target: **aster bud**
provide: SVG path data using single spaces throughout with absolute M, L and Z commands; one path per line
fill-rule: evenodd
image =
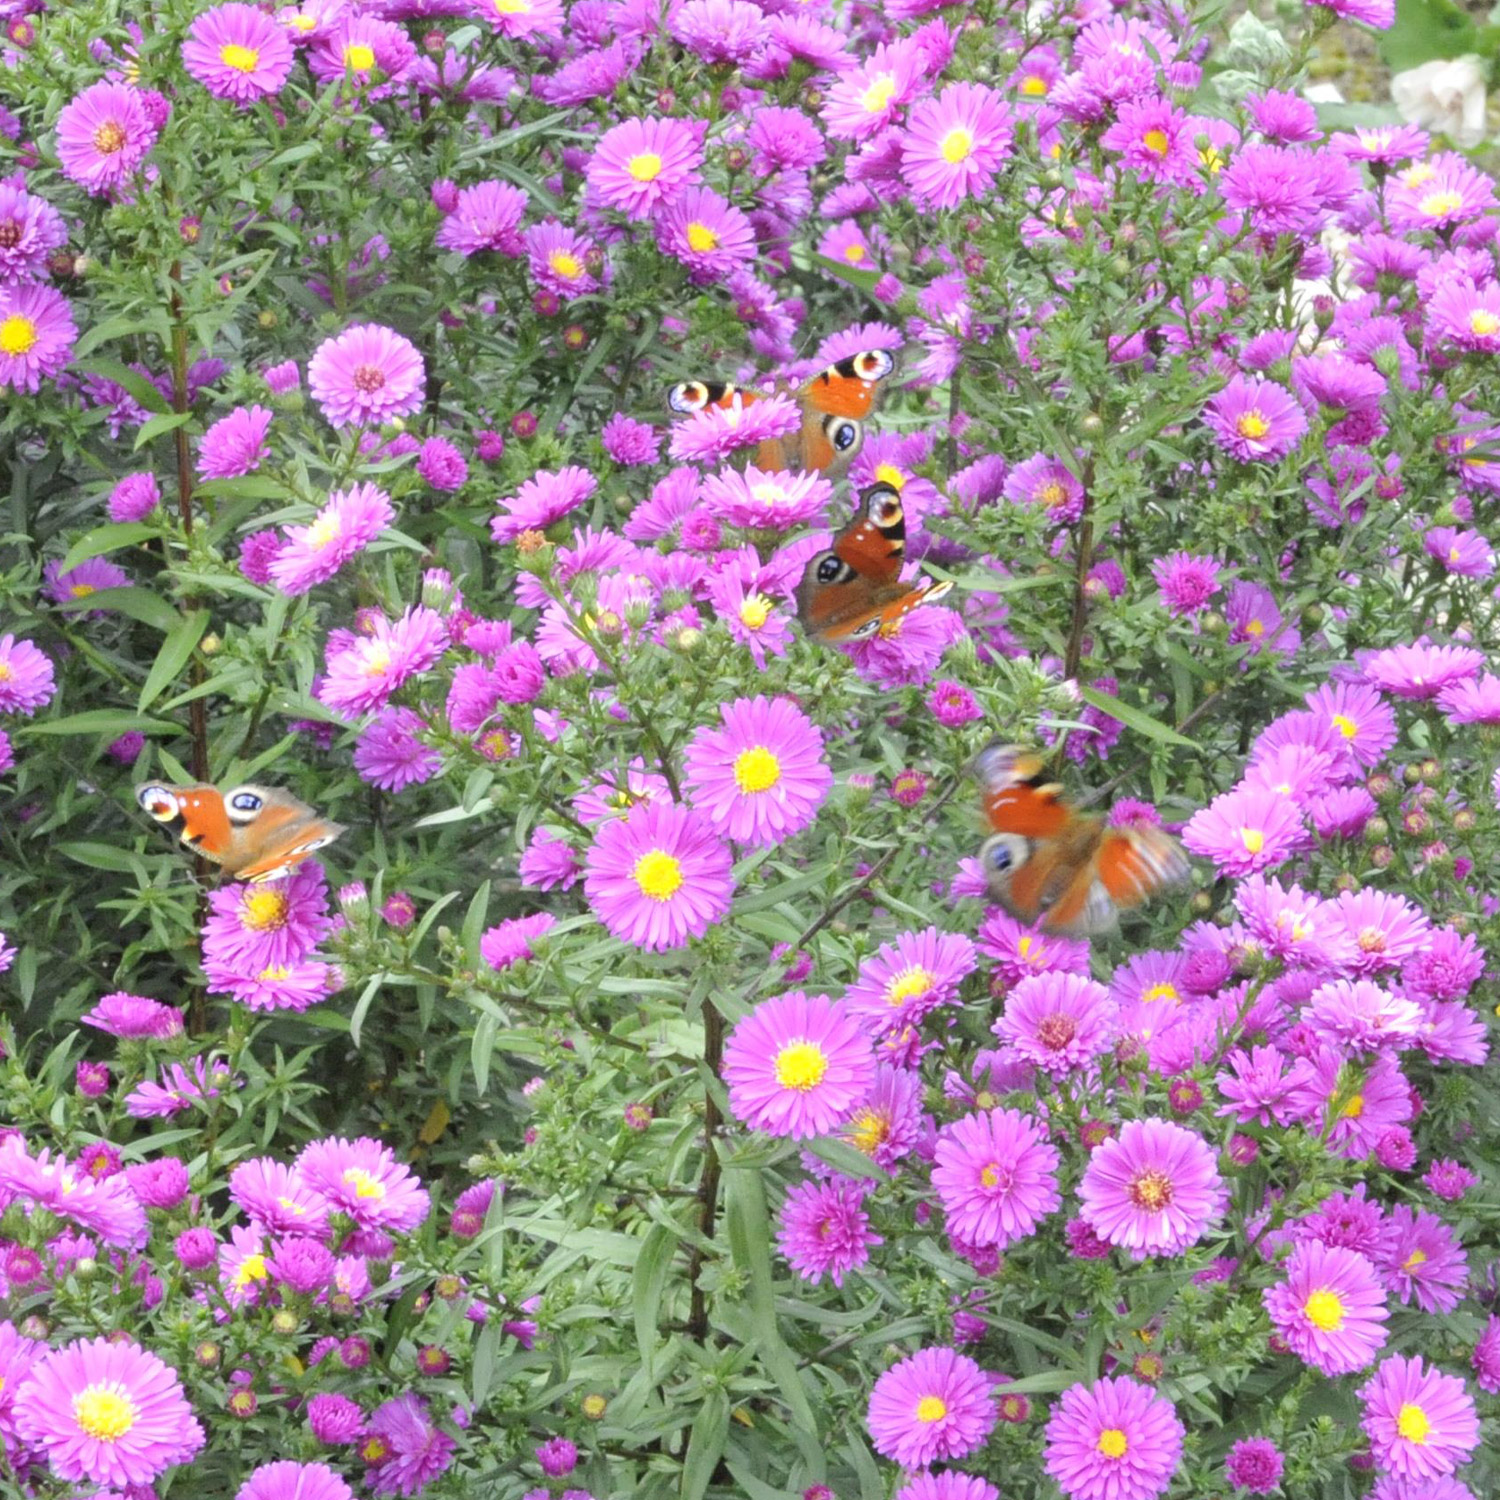
M 98 1263 L 92 1256 L 84 1256 L 73 1262 L 72 1273 L 75 1278 L 81 1281 L 91 1280 L 98 1271 Z
M 725 152 L 725 162 L 727 169 L 731 172 L 739 172 L 744 170 L 750 165 L 751 159 L 750 153 L 743 146 L 733 145 Z
M 696 627 L 688 626 L 677 631 L 672 638 L 672 643 L 675 648 L 685 655 L 693 654 L 700 648 L 705 638 L 704 632 Z
M 611 642 L 620 640 L 623 635 L 624 623 L 618 614 L 610 610 L 602 610 L 595 618 L 595 633 L 600 639 Z
M 1314 322 L 1320 333 L 1327 333 L 1336 315 L 1337 305 L 1334 298 L 1326 294 L 1321 294 L 1313 298 L 1313 309 Z
M 287 1308 L 281 1308 L 276 1311 L 272 1318 L 272 1328 L 275 1333 L 281 1336 L 290 1336 L 296 1333 L 300 1326 L 300 1320 L 294 1312 Z
M 216 633 L 211 632 L 203 636 L 199 644 L 200 651 L 205 655 L 215 655 L 222 649 L 223 643 L 222 638 Z
M 1087 437 L 1096 437 L 1104 431 L 1104 422 L 1102 417 L 1099 413 L 1091 411 L 1085 415 L 1080 424 L 1080 430 Z

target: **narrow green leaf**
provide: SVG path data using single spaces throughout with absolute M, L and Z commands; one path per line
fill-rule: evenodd
M 120 612 L 165 634 L 176 626 L 180 618 L 179 612 L 160 594 L 143 587 L 122 587 L 97 590 L 91 594 L 60 603 L 59 608 L 68 613 L 83 613 L 95 609 Z
M 632 1272 L 632 1301 L 634 1328 L 642 1365 L 649 1370 L 657 1343 L 661 1301 L 669 1272 L 680 1242 L 677 1236 L 664 1224 L 656 1223 L 642 1242 L 640 1253 Z
M 192 420 L 192 413 L 166 413 L 149 418 L 138 430 L 133 446 L 135 451 L 139 450 L 157 437 L 181 427 Z
M 139 711 L 144 711 L 177 677 L 189 660 L 207 628 L 211 615 L 210 610 L 202 609 L 183 616 L 178 624 L 165 638 L 140 693 L 137 706 Z
M 682 1500 L 702 1500 L 723 1455 L 728 1436 L 729 1408 L 728 1398 L 723 1392 L 715 1390 L 708 1394 L 693 1423 L 683 1466 L 680 1494 Z
M 167 413 L 171 407 L 158 389 L 147 377 L 118 361 L 105 358 L 74 360 L 71 369 L 82 373 L 95 374 L 124 388 L 141 406 L 154 413 Z
M 482 1014 L 477 1021 L 471 1045 L 471 1062 L 476 1091 L 481 1097 L 486 1093 L 490 1066 L 498 1031 L 498 1021 L 492 1014 Z
M 491 1318 L 483 1328 L 475 1347 L 472 1370 L 472 1409 L 477 1411 L 482 1409 L 493 1380 L 497 1345 L 501 1330 L 501 1324 L 499 1318 Z
M 1097 709 L 1149 738 L 1197 751 L 1202 749 L 1197 743 L 1140 710 L 1124 703 L 1111 696 L 1086 686 L 1080 688 L 1080 695 L 1084 701 Z
M 465 916 L 461 935 L 465 950 L 477 959 L 479 939 L 484 928 L 491 887 L 490 881 L 485 881 L 480 886 L 471 900 Z
M 119 873 L 130 873 L 137 868 L 139 857 L 132 852 L 114 845 L 87 841 L 70 841 L 52 845 L 53 852 L 88 867 Z
M 30 736 L 89 734 L 108 734 L 117 736 L 131 730 L 147 733 L 181 733 L 181 726 L 171 721 L 147 717 L 124 710 L 100 709 L 86 711 L 20 727 L 10 732 Z
M 68 572 L 85 561 L 155 537 L 159 534 L 159 527 L 139 522 L 102 525 L 87 531 L 74 542 L 62 561 L 61 571 Z
M 363 1023 L 375 996 L 385 976 L 383 972 L 378 972 L 370 978 L 360 996 L 350 1020 L 350 1035 L 354 1046 L 358 1049 Z

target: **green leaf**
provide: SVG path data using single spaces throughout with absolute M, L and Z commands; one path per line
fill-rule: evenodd
M 1202 749 L 1197 743 L 1138 709 L 1123 703 L 1111 696 L 1086 686 L 1079 689 L 1084 702 L 1151 739 L 1197 751 Z
M 357 1002 L 350 1020 L 350 1034 L 353 1045 L 358 1049 L 361 1031 L 366 1016 L 375 996 L 385 976 L 383 972 L 378 972 L 369 979 Z
M 107 734 L 116 736 L 132 730 L 148 733 L 181 733 L 183 727 L 171 721 L 147 717 L 124 710 L 110 709 L 96 709 L 19 727 L 11 732 L 31 736 L 86 734 Z
M 1457 57 L 1476 50 L 1478 30 L 1473 19 L 1452 0 L 1397 0 L 1395 23 L 1379 37 L 1379 49 L 1387 65 L 1395 72 L 1405 71 L 1432 60 Z
M 491 886 L 489 881 L 484 881 L 472 898 L 465 916 L 461 934 L 465 950 L 477 960 L 479 939 L 484 928 Z
M 189 660 L 207 628 L 211 615 L 210 610 L 202 609 L 183 616 L 177 625 L 165 638 L 139 695 L 137 707 L 142 712 L 173 682 Z
M 500 1318 L 491 1318 L 486 1324 L 477 1341 L 473 1357 L 471 1394 L 472 1398 L 472 1409 L 476 1411 L 482 1409 L 493 1380 L 497 1344 L 501 1333 Z
M 143 408 L 155 413 L 168 413 L 170 406 L 155 385 L 145 376 L 116 360 L 98 358 L 73 361 L 72 369 L 86 374 L 95 374 L 124 388 Z
M 708 1394 L 693 1423 L 683 1466 L 680 1494 L 682 1500 L 702 1500 L 723 1455 L 728 1436 L 729 1402 L 724 1392 L 716 1390 Z
M 54 852 L 90 868 L 105 870 L 118 873 L 131 873 L 137 870 L 140 858 L 132 852 L 114 845 L 83 841 L 71 841 L 52 845 Z
M 137 451 L 157 437 L 180 427 L 192 420 L 192 413 L 167 413 L 151 417 L 138 430 L 133 447 Z
M 814 254 L 811 258 L 812 264 L 817 268 L 852 286 L 869 295 L 881 277 L 878 272 L 860 269 L 820 254 Z
M 486 1093 L 490 1064 L 496 1041 L 499 1023 L 493 1015 L 483 1013 L 477 1022 L 471 1044 L 471 1062 L 476 1091 L 481 1097 Z
M 151 539 L 159 534 L 159 527 L 139 522 L 102 525 L 92 529 L 77 538 L 61 562 L 61 571 L 66 573 L 85 561 Z
M 180 618 L 178 611 L 158 593 L 143 587 L 122 587 L 97 590 L 92 594 L 60 603 L 58 607 L 66 612 L 79 613 L 97 609 L 122 613 L 165 634 L 176 626 Z
M 664 1290 L 680 1241 L 667 1225 L 656 1223 L 646 1235 L 632 1273 L 632 1298 L 634 1329 L 642 1365 L 649 1371 L 658 1339 L 660 1307 Z

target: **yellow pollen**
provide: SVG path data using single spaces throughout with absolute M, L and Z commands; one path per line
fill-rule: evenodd
M 289 18 L 288 24 L 291 29 L 305 33 L 314 29 L 316 22 L 314 17 L 304 12 L 300 12 Z
M 1142 143 L 1147 150 L 1160 157 L 1165 157 L 1170 148 L 1170 139 L 1164 131 L 1158 129 L 1154 129 L 1146 132 L 1142 139 Z
M 85 598 L 96 592 L 95 586 L 85 583 L 76 583 L 69 586 L 69 594 L 75 599 Z
M 757 630 L 765 626 L 770 615 L 772 606 L 770 599 L 759 593 L 747 596 L 741 604 L 739 610 L 739 616 L 741 623 L 751 630 Z
M 1403 1263 L 1403 1270 L 1410 1272 L 1427 1262 L 1428 1258 L 1427 1254 L 1420 1249 L 1414 1249 Z
M 1345 739 L 1352 739 L 1359 733 L 1359 725 L 1346 715 L 1338 714 L 1333 717 L 1332 722 Z
M 922 1397 L 918 1404 L 916 1414 L 919 1420 L 926 1423 L 941 1421 L 947 1415 L 948 1409 L 944 1400 L 940 1397 L 934 1395 Z
M 1019 92 L 1024 96 L 1033 97 L 1043 97 L 1049 92 L 1047 81 L 1038 75 L 1029 75 L 1021 81 Z
M 652 849 L 642 856 L 633 867 L 632 876 L 643 895 L 660 902 L 670 900 L 684 884 L 684 874 L 680 861 L 664 850 Z
M 777 758 L 767 747 L 757 746 L 740 752 L 733 764 L 733 773 L 736 785 L 741 793 L 756 794 L 765 792 L 776 786 L 781 778 L 781 767 Z
M 552 251 L 548 258 L 548 264 L 554 273 L 566 280 L 577 280 L 583 273 L 584 268 L 581 259 L 564 250 L 558 249 Z
M 254 1282 L 269 1280 L 269 1273 L 264 1254 L 255 1253 L 246 1257 L 234 1274 L 233 1281 L 236 1287 L 242 1289 Z
M 1023 936 L 1018 940 L 1017 947 L 1018 956 L 1024 959 L 1029 957 L 1032 944 L 1032 940 L 1030 936 Z
M 136 1424 L 139 1413 L 137 1407 L 117 1381 L 106 1384 L 91 1384 L 74 1396 L 72 1404 L 75 1421 L 89 1437 L 97 1441 L 113 1443 L 127 1435 Z
M 528 14 L 531 8 L 526 0 L 493 0 L 493 10 L 500 15 Z
M 1424 1410 L 1414 1403 L 1403 1403 L 1398 1414 L 1397 1431 L 1402 1438 L 1419 1445 L 1425 1445 L 1431 1432 L 1431 1424 Z
M 1470 313 L 1469 322 L 1470 331 L 1477 336 L 1486 337 L 1491 336 L 1500 331 L 1500 317 L 1487 309 L 1480 308 Z
M 696 252 L 709 252 L 718 248 L 720 243 L 719 236 L 707 225 L 694 221 L 687 226 L 687 239 L 690 248 Z
M 376 60 L 373 48 L 364 44 L 355 43 L 345 46 L 343 58 L 346 67 L 358 72 L 370 72 L 375 66 Z
M 366 649 L 363 658 L 364 676 L 371 678 L 382 676 L 389 672 L 392 662 L 389 646 L 381 644 L 373 644 Z
M 340 537 L 340 528 L 337 514 L 327 513 L 318 516 L 307 531 L 306 540 L 311 545 L 320 549 L 325 548 Z
M 283 981 L 289 976 L 289 971 L 285 966 L 273 965 L 262 970 L 258 977 L 261 982 L 278 982 Z
M 914 966 L 895 976 L 887 986 L 885 997 L 887 1004 L 894 1009 L 906 1001 L 924 995 L 932 989 L 935 977 L 931 972 L 919 966 Z
M 864 1154 L 870 1155 L 890 1137 L 891 1120 L 872 1108 L 863 1108 L 851 1120 L 846 1139 Z
M 283 891 L 264 889 L 251 889 L 243 898 L 240 905 L 240 914 L 242 925 L 254 931 L 267 931 L 279 929 L 285 926 L 289 915 L 289 904 Z
M 1066 499 L 1066 491 L 1063 485 L 1055 480 L 1051 480 L 1039 487 L 1035 493 L 1035 499 L 1049 508 L 1054 507 Z
M 634 179 L 643 183 L 654 181 L 662 173 L 663 161 L 660 155 L 653 152 L 644 152 L 631 157 L 627 164 L 627 170 Z
M 980 1175 L 980 1184 L 986 1188 L 994 1188 L 1000 1183 L 1000 1175 L 997 1165 L 992 1163 L 982 1168 Z
M 1382 953 L 1386 950 L 1387 944 L 1385 935 L 1381 929 L 1371 926 L 1361 930 L 1357 938 L 1357 944 L 1364 953 Z
M 234 43 L 228 43 L 221 48 L 220 54 L 221 60 L 226 66 L 246 74 L 252 73 L 259 65 L 259 50 Z
M 1450 190 L 1434 192 L 1423 198 L 1419 206 L 1423 215 L 1432 218 L 1440 218 L 1460 210 L 1463 202 L 1461 194 L 1455 191 Z
M 973 154 L 974 138 L 971 132 L 963 127 L 955 127 L 944 136 L 939 149 L 944 160 L 952 165 L 957 165 L 968 159 Z
M 363 1200 L 383 1200 L 386 1195 L 386 1189 L 382 1183 L 370 1173 L 361 1168 L 350 1167 L 342 1175 L 342 1181 L 353 1188 L 356 1196 Z
M 1363 1115 L 1365 1101 L 1363 1094 L 1355 1094 L 1344 1106 L 1341 1113 L 1344 1118 L 1357 1119 Z
M 0 323 L 0 353 L 13 357 L 28 354 L 38 341 L 39 335 L 36 325 L 31 319 L 19 314 L 13 314 Z
M 1097 1442 L 1097 1450 L 1107 1458 L 1116 1459 L 1122 1458 L 1127 1452 L 1129 1446 L 1127 1436 L 1123 1430 L 1115 1428 L 1106 1428 L 1100 1432 Z
M 97 151 L 104 155 L 112 155 L 123 149 L 127 141 L 127 133 L 122 125 L 114 121 L 106 121 L 95 130 L 92 139 Z
M 0 682 L 4 682 L 12 680 L 14 676 L 13 670 L 9 662 L 4 661 L 0 661 Z
M 1345 1317 L 1345 1306 L 1337 1293 L 1326 1289 L 1318 1289 L 1308 1295 L 1303 1310 L 1309 1321 L 1322 1331 L 1336 1331 L 1340 1329 Z
M 781 1087 L 805 1093 L 814 1088 L 823 1080 L 828 1068 L 828 1060 L 821 1048 L 815 1043 L 804 1041 L 795 1041 L 782 1048 L 776 1056 L 774 1071 L 775 1078 Z
M 1135 1177 L 1128 1185 L 1127 1194 L 1134 1205 L 1149 1212 L 1159 1212 L 1171 1204 L 1173 1197 L 1172 1183 L 1165 1173 L 1155 1170 L 1149 1170 Z
M 852 264 L 856 264 L 866 259 L 866 252 L 863 246 L 856 243 L 848 246 L 844 252 L 844 258 Z
M 874 477 L 876 481 L 888 484 L 899 492 L 904 489 L 906 482 L 906 475 L 899 469 L 890 463 L 883 463 L 877 466 Z
M 1264 635 L 1265 629 L 1264 623 L 1256 618 L 1247 621 L 1243 627 L 1246 635 L 1258 639 Z
M 1264 847 L 1265 837 L 1263 830 L 1243 826 L 1240 830 L 1241 842 L 1246 851 L 1251 854 L 1259 854 Z
M 1224 159 L 1220 152 L 1210 147 L 1199 152 L 1200 164 L 1209 170 L 1210 174 L 1218 174 L 1222 170 Z
M 1260 411 L 1253 409 L 1244 413 L 1237 419 L 1236 430 L 1241 437 L 1253 440 L 1258 440 L 1264 437 L 1269 430 L 1269 422 Z
M 896 92 L 896 80 L 892 74 L 881 74 L 868 86 L 861 98 L 861 104 L 865 111 L 872 114 L 879 113 L 885 109 Z
M 1174 985 L 1169 982 L 1161 982 L 1148 988 L 1141 993 L 1140 1000 L 1144 1003 L 1154 1003 L 1160 1000 L 1169 1000 L 1174 1003 L 1180 1003 L 1180 996 Z

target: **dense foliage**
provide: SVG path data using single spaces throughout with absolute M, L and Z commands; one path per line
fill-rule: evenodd
M 881 1500 L 1141 1500 L 1246 1494 L 1458 1500 L 1500 1487 L 1500 1098 L 1490 1057 L 1500 919 L 1500 696 L 1494 578 L 1500 484 L 1500 212 L 1489 176 L 1421 128 L 1312 107 L 1298 89 L 1327 27 L 1391 24 L 1382 0 L 1342 0 L 1233 24 L 1169 0 L 1020 7 L 684 0 L 318 0 L 283 8 L 177 0 L 0 0 L 0 483 L 9 497 L 0 621 L 0 1489 L 23 1495 L 335 1500 L 357 1494 Z M 1005 907 L 980 801 L 995 738 L 1041 747 L 1048 772 L 1142 848 L 1177 830 L 1194 872 L 1089 939 L 1025 923 Z M 911 566 L 953 590 L 853 645 L 814 639 L 796 621 L 802 574 L 874 484 L 899 494 Z M 278 879 L 238 881 L 162 837 L 133 787 L 279 788 L 317 809 L 298 837 L 341 836 Z M 806 381 L 870 351 L 896 360 L 846 477 L 777 468 Z M 668 387 L 718 378 L 744 388 L 698 413 L 668 413 Z M 254 874 L 262 790 L 241 806 L 230 867 Z

